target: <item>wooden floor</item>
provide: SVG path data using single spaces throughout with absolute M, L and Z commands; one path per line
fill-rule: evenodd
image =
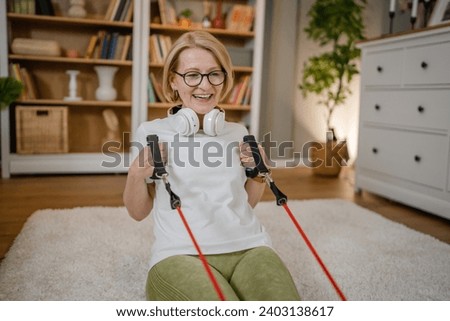
M 122 197 L 126 176 L 118 174 L 119 175 L 79 175 L 57 176 L 21 176 L 0 180 L 0 261 L 1 261 L 28 218 L 35 210 L 47 208 L 68 208 L 82 206 L 123 206 Z M 445 242 L 450 244 L 450 221 L 442 218 L 407 207 L 363 191 L 360 195 L 354 193 L 354 172 L 349 168 L 345 168 L 338 179 L 313 176 L 308 168 L 296 168 L 292 169 L 275 169 L 272 176 L 278 187 L 291 199 L 306 199 L 335 198 L 346 199 L 380 214 L 394 221 L 399 222 L 411 228 L 433 236 Z M 275 200 L 273 195 L 267 187 L 262 200 Z

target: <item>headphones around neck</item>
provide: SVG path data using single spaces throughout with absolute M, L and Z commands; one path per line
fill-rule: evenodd
M 176 106 L 168 109 L 168 116 L 174 120 L 172 124 L 177 132 L 184 136 L 189 136 L 197 133 L 200 127 L 199 124 L 199 119 L 195 111 L 189 108 L 183 108 L 180 106 Z M 203 122 L 203 129 L 204 133 L 210 136 L 216 136 L 221 133 L 224 127 L 225 123 L 225 112 L 221 107 L 216 107 L 212 110 L 204 115 Z

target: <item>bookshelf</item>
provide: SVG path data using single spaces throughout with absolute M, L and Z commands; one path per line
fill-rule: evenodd
M 232 99 L 233 92 L 221 102 L 220 106 L 225 109 L 227 120 L 243 123 L 253 135 L 258 136 L 259 131 L 260 105 L 262 70 L 262 61 L 265 6 L 265 0 L 246 1 L 240 0 L 222 1 L 222 12 L 227 14 L 225 18 L 227 25 L 223 28 L 203 28 L 201 21 L 204 14 L 204 0 L 157 0 L 148 4 L 150 14 L 142 22 L 146 25 L 149 39 L 148 46 L 141 57 L 143 62 L 149 61 L 147 74 L 153 74 L 157 79 L 161 78 L 163 63 L 156 59 L 152 46 L 152 36 L 170 37 L 171 44 L 182 34 L 187 31 L 198 30 L 207 30 L 225 44 L 229 50 L 233 60 L 235 79 L 235 86 L 244 88 L 242 93 L 235 93 L 234 99 Z M 160 18 L 160 6 L 168 6 L 177 13 L 189 8 L 192 13 L 192 25 L 187 28 L 168 22 L 172 19 L 168 16 L 165 25 Z M 149 120 L 164 116 L 167 110 L 171 105 L 156 98 L 156 102 L 150 98 L 149 92 L 145 92 L 146 96 L 147 110 L 140 112 L 141 121 Z M 240 28 L 231 26 L 230 17 L 237 7 L 244 7 L 251 10 L 252 18 L 248 27 Z M 211 20 L 216 14 L 217 1 L 209 1 L 211 8 Z M 243 59 L 245 63 L 241 65 Z M 240 84 L 244 82 L 244 87 Z M 241 97 L 240 101 L 236 100 Z
M 131 36 L 136 32 L 132 18 L 136 3 L 130 0 L 122 1 L 130 4 L 122 16 L 108 17 L 108 12 L 112 15 L 112 1 L 103 0 L 85 3 L 85 17 L 72 17 L 68 15 L 69 8 L 68 1 L 60 0 L 52 0 L 54 15 L 38 14 L 37 8 L 24 12 L 14 7 L 15 0 L 0 3 L 0 23 L 8 27 L 1 31 L 0 76 L 12 75 L 11 66 L 16 65 L 30 75 L 37 94 L 32 96 L 23 96 L 7 110 L 2 111 L 1 119 L 2 141 L 2 177 L 8 177 L 13 174 L 82 173 L 122 172 L 127 169 L 123 159 L 112 166 L 103 166 L 112 162 L 109 147 L 104 145 L 108 131 L 108 125 L 103 112 L 108 109 L 118 118 L 120 136 L 128 137 L 131 130 L 131 123 L 133 67 Z M 63 106 L 68 110 L 67 124 L 68 130 L 68 151 L 63 153 L 25 153 L 17 151 L 18 139 L 16 132 L 16 109 L 20 106 L 26 108 L 46 108 L 50 111 Z M 50 39 L 56 41 L 60 48 L 60 55 L 50 56 L 28 52 L 15 52 L 14 39 Z M 99 85 L 99 80 L 94 67 L 99 65 L 117 67 L 113 85 L 117 92 L 117 98 L 112 101 L 97 100 L 95 92 Z M 115 35 L 117 43 L 106 58 L 101 56 L 102 40 L 97 38 L 91 54 L 87 54 L 89 43 L 101 33 Z M 78 70 L 77 84 L 77 94 L 82 100 L 66 100 L 69 90 L 69 77 L 66 70 Z M 119 146 L 115 146 L 114 151 L 126 154 L 129 144 L 125 138 Z M 126 48 L 124 38 L 129 38 Z M 118 43 L 119 35 L 121 39 L 120 49 Z M 36 5 L 41 1 L 32 2 Z
M 198 24 L 203 14 L 203 0 L 175 0 L 170 2 L 177 13 L 188 7 L 193 13 L 192 20 L 194 24 L 188 28 L 155 22 L 161 0 L 134 0 L 132 18 L 128 21 L 117 21 L 106 17 L 111 15 L 112 6 L 121 0 L 102 0 L 86 2 L 86 17 L 80 18 L 67 16 L 69 0 L 52 0 L 55 10 L 55 16 L 15 12 L 7 9 L 7 1 L 0 1 L 0 43 L 9 45 L 0 47 L 0 76 L 10 75 L 9 66 L 13 63 L 26 69 L 32 77 L 38 96 L 20 100 L 1 113 L 1 124 L 2 176 L 25 174 L 92 173 L 125 173 L 129 164 L 130 137 L 141 122 L 165 116 L 170 104 L 160 101 L 149 102 L 148 92 L 149 76 L 152 71 L 158 80 L 161 76 L 163 63 L 150 60 L 149 40 L 151 35 L 160 34 L 169 38 L 172 42 L 184 32 L 203 28 Z M 252 77 L 247 103 L 224 101 L 220 104 L 226 111 L 227 119 L 244 123 L 253 135 L 258 135 L 262 73 L 262 61 L 265 7 L 265 0 L 224 0 L 222 9 L 224 13 L 229 12 L 234 5 L 252 5 L 255 17 L 252 29 L 244 31 L 215 28 L 206 29 L 230 47 L 250 58 L 250 63 L 234 64 L 236 84 L 245 77 Z M 24 154 L 16 152 L 15 113 L 16 106 L 53 108 L 63 106 L 68 108 L 68 153 Z M 102 59 L 96 54 L 85 56 L 93 35 L 98 35 L 100 31 L 132 36 L 129 50 L 133 53 L 125 59 Z M 51 39 L 57 41 L 61 48 L 61 56 L 50 56 L 16 53 L 12 51 L 11 45 L 14 38 Z M 117 91 L 117 98 L 113 101 L 98 101 L 94 93 L 99 83 L 94 67 L 98 65 L 119 67 L 114 79 L 114 87 Z M 107 109 L 113 111 L 119 121 L 119 129 L 122 140 L 120 147 L 103 146 L 108 128 L 103 112 Z M 63 99 L 68 94 L 69 78 L 65 71 L 73 69 L 80 70 L 77 78 L 79 101 L 70 101 Z M 212 6 L 211 17 L 215 14 L 216 0 L 209 0 Z M 79 56 L 67 56 L 69 51 L 76 51 Z

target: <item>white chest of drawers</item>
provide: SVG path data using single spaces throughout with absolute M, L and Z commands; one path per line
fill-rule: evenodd
M 363 189 L 446 218 L 450 220 L 450 35 L 450 26 L 359 43 L 362 50 L 360 115 L 359 126 L 358 153 L 356 163 L 356 191 Z

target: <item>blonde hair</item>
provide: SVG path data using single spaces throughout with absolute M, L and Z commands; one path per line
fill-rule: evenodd
M 215 58 L 220 66 L 226 73 L 226 78 L 224 84 L 224 88 L 221 94 L 219 101 L 226 97 L 233 87 L 234 77 L 233 69 L 231 59 L 228 52 L 223 44 L 216 38 L 208 32 L 204 31 L 191 31 L 184 34 L 178 38 L 171 48 L 167 56 L 163 70 L 162 87 L 163 94 L 168 101 L 172 103 L 178 101 L 179 97 L 171 88 L 171 77 L 173 77 L 172 72 L 176 70 L 181 52 L 190 48 L 200 48 L 209 51 Z

